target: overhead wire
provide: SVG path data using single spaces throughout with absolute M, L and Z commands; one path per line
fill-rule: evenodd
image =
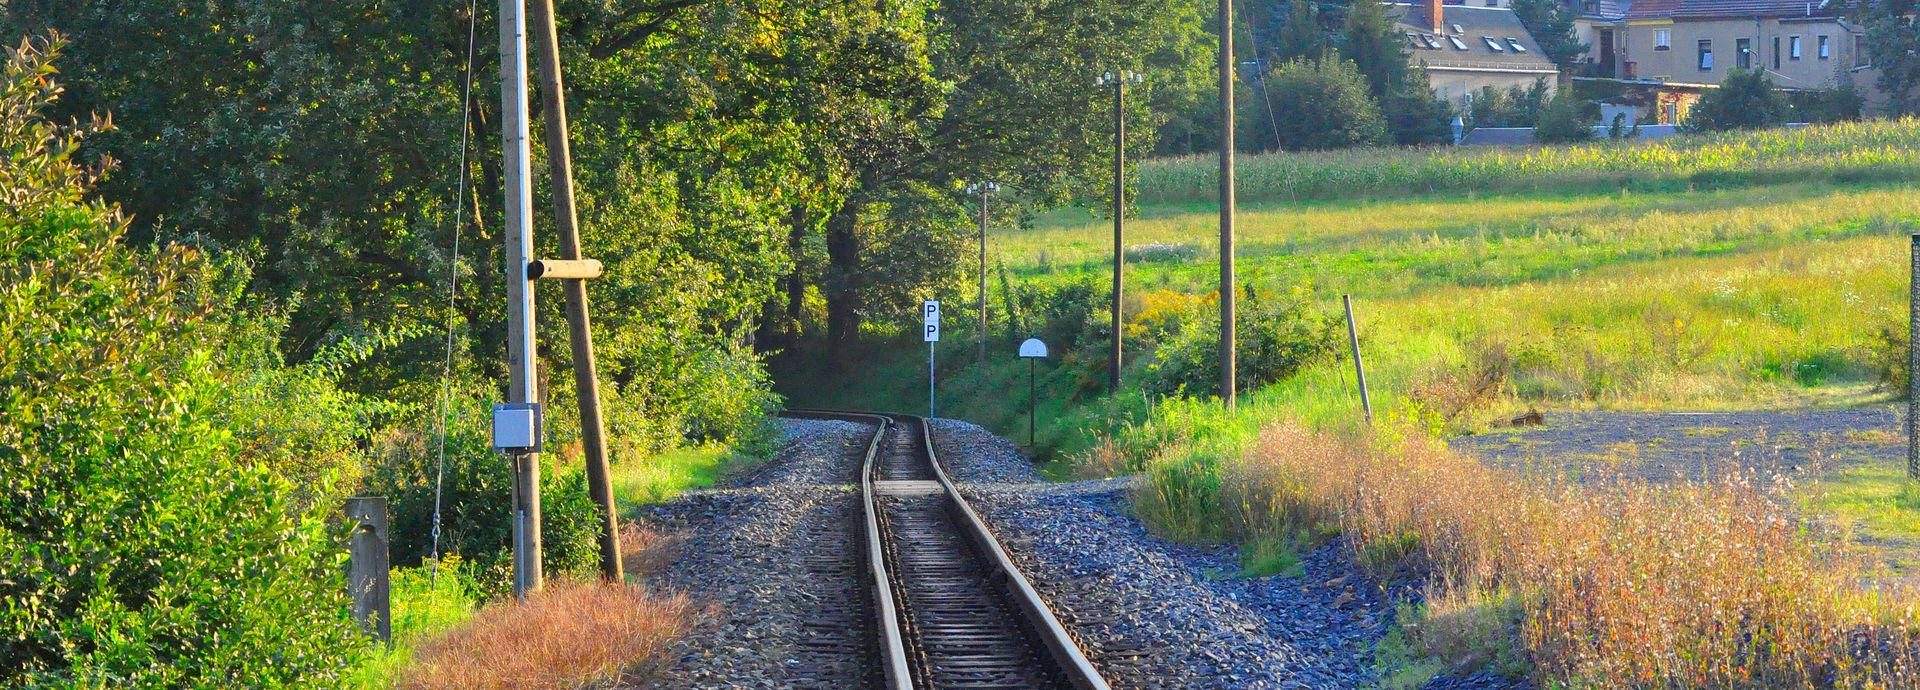
M 464 225 L 465 197 L 469 172 L 469 154 L 471 143 L 472 90 L 474 80 L 473 69 L 476 47 L 477 6 L 474 0 L 469 0 L 467 6 L 468 40 L 464 69 L 464 83 L 460 107 L 462 115 L 461 140 L 455 192 L 452 199 L 455 212 L 450 260 L 446 320 L 445 351 L 442 376 L 442 387 L 437 422 L 437 461 L 431 532 L 430 567 L 430 582 L 436 585 L 441 560 L 439 546 L 442 533 L 442 502 L 445 472 L 448 417 L 452 394 L 452 372 L 455 344 L 460 245 Z

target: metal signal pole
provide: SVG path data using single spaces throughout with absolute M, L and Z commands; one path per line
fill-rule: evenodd
M 1236 65 L 1233 50 L 1233 17 L 1232 0 L 1219 0 L 1219 85 L 1221 109 L 1219 158 L 1220 166 L 1220 275 L 1219 279 L 1221 387 L 1222 400 L 1228 411 L 1233 410 L 1236 402 L 1234 236 L 1235 195 L 1234 124 L 1234 89 Z
M 528 269 L 532 255 L 532 207 L 525 14 L 522 0 L 500 0 L 500 21 L 504 168 L 505 174 L 505 245 L 508 329 L 509 403 L 538 403 L 535 368 L 534 292 Z M 519 599 L 542 587 L 541 538 L 538 452 L 514 453 L 513 536 L 515 550 L 513 591 Z
M 589 494 L 599 509 L 602 578 L 610 582 L 620 582 L 624 575 L 619 544 L 617 509 L 612 496 L 602 408 L 597 388 L 597 368 L 591 331 L 585 279 L 563 280 L 577 403 L 581 417 L 580 430 Z M 541 43 L 540 67 L 548 160 L 551 170 L 558 245 L 562 261 L 582 260 L 570 155 L 569 133 L 552 0 L 535 0 L 533 16 Z

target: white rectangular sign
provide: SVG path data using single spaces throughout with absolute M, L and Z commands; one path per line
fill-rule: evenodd
M 930 300 L 923 303 L 924 342 L 936 342 L 940 341 L 940 302 Z

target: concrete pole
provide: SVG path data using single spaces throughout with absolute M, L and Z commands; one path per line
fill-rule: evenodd
M 526 19 L 522 0 L 500 0 L 500 19 L 505 207 L 504 250 L 507 292 L 509 403 L 538 403 L 534 365 L 535 356 L 534 289 L 527 270 L 532 256 L 532 206 L 528 104 Z M 515 560 L 514 594 L 520 598 L 540 589 L 542 581 L 539 476 L 538 453 L 528 453 L 515 456 L 514 526 Z
M 600 542 L 602 578 L 610 582 L 620 582 L 623 577 L 619 539 L 617 508 L 613 501 L 601 403 L 597 388 L 597 374 L 585 280 L 571 279 L 563 281 L 577 404 L 581 417 L 581 437 L 589 492 L 600 511 Z M 552 0 L 534 0 L 533 21 L 541 43 L 540 65 L 547 151 L 552 176 L 554 211 L 561 259 L 573 261 L 582 259 L 570 156 L 569 132 Z
M 1124 215 L 1125 211 L 1124 102 L 1126 79 L 1123 74 L 1116 74 L 1114 106 L 1113 199 L 1113 260 L 1111 320 L 1112 340 L 1110 363 L 1110 390 L 1117 392 L 1121 387 L 1123 359 L 1123 311 L 1122 304 L 1124 280 Z
M 1233 411 L 1236 403 L 1236 373 L 1234 233 L 1235 198 L 1234 121 L 1234 90 L 1236 65 L 1233 50 L 1233 19 L 1232 0 L 1219 0 L 1219 85 L 1221 110 L 1219 155 L 1220 173 L 1219 185 L 1220 205 L 1220 268 L 1219 285 L 1220 329 L 1220 393 L 1227 411 Z

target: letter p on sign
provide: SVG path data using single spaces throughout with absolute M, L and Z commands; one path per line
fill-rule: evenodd
M 930 343 L 940 341 L 940 302 L 930 300 L 923 303 L 924 332 L 924 341 Z

